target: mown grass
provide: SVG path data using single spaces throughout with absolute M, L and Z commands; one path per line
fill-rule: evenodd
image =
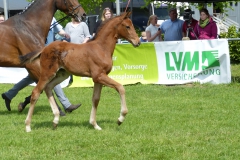
M 18 159 L 78 159 L 101 160 L 111 159 L 115 160 L 124 159 L 150 160 L 157 159 L 179 159 L 183 160 L 204 159 L 239 159 L 240 155 L 240 123 L 239 119 L 240 115 L 239 106 L 240 103 L 239 94 L 240 96 L 238 78 L 240 75 L 240 65 L 233 65 L 232 70 L 233 82 L 229 84 L 214 85 L 210 84 L 196 84 L 171 86 L 159 85 L 146 85 L 138 84 L 125 86 L 127 102 L 129 113 L 121 126 L 117 126 L 116 122 L 120 111 L 120 102 L 118 94 L 112 89 L 104 86 L 97 114 L 98 124 L 102 127 L 103 131 L 96 131 L 88 124 L 91 107 L 92 88 L 65 88 L 64 90 L 71 102 L 75 104 L 81 102 L 83 105 L 77 110 L 60 119 L 60 123 L 57 130 L 52 130 L 52 123 L 53 117 L 45 94 L 42 94 L 36 106 L 32 122 L 32 133 L 26 133 L 24 121 L 27 114 L 28 108 L 21 113 L 18 113 L 17 106 L 31 91 L 34 88 L 30 86 L 21 91 L 13 100 L 11 104 L 12 108 L 11 112 L 7 111 L 4 105 L 4 101 L 0 98 L 0 124 L 1 128 L 0 132 L 0 158 L 9 160 Z M 2 92 L 6 91 L 14 85 L 7 84 L 0 84 L 0 88 Z

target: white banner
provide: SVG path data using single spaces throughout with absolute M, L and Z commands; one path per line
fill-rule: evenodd
M 182 84 L 194 82 L 207 83 L 207 82 L 216 84 L 223 83 L 230 83 L 231 81 L 230 61 L 229 52 L 229 48 L 227 39 L 217 39 L 215 40 L 203 40 L 183 41 L 161 42 L 155 43 L 156 55 L 157 53 L 158 69 L 159 79 L 157 83 L 160 84 Z
M 139 79 L 121 79 L 118 83 L 127 84 L 131 84 L 140 82 L 146 84 L 183 84 L 195 82 L 219 84 L 222 83 L 231 83 L 230 59 L 227 39 L 217 39 L 215 40 L 204 40 L 182 41 L 163 42 L 151 43 L 142 43 L 141 46 L 135 49 L 129 44 L 121 44 L 116 47 L 113 58 L 114 64 L 113 69 L 109 76 L 116 74 L 131 75 L 144 75 Z M 21 68 L 8 68 L 0 67 L 0 83 L 17 83 L 28 74 L 26 70 Z M 78 87 L 93 86 L 92 80 L 88 79 L 91 83 L 86 86 L 85 81 L 74 79 L 74 83 L 70 87 Z M 145 70 L 133 68 L 131 69 L 127 68 L 123 65 L 132 66 L 146 66 Z M 65 88 L 68 84 L 69 78 L 60 85 Z
M 0 83 L 7 83 L 14 84 L 20 81 L 28 75 L 28 73 L 26 69 L 22 68 L 5 67 L 0 67 Z M 69 77 L 68 79 L 67 79 L 61 83 L 61 87 L 63 88 L 67 86 L 70 79 Z M 36 83 L 33 83 L 30 85 L 35 86 L 36 86 Z

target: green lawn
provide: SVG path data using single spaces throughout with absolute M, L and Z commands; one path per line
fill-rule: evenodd
M 60 122 L 57 130 L 52 130 L 52 124 L 53 116 L 45 94 L 42 94 L 35 108 L 31 126 L 33 131 L 26 134 L 24 121 L 27 115 L 28 107 L 21 113 L 18 113 L 17 106 L 30 92 L 34 88 L 30 86 L 21 91 L 13 100 L 11 104 L 12 108 L 11 112 L 7 111 L 4 105 L 4 101 L 0 99 L 1 104 L 0 111 L 1 138 L 0 139 L 0 155 L 1 159 L 11 160 L 20 159 L 56 159 L 67 160 L 78 159 L 101 160 L 112 160 L 129 159 L 144 160 L 164 159 L 192 160 L 207 159 L 211 160 L 220 159 L 234 159 L 238 160 L 240 156 L 240 114 L 239 107 L 240 101 L 239 97 L 240 93 L 239 88 L 240 65 L 233 65 L 231 69 L 232 71 L 232 84 L 226 84 L 217 85 L 207 84 L 198 84 L 169 86 L 161 85 L 146 85 L 138 84 L 125 86 L 127 103 L 129 112 L 124 122 L 121 126 L 117 126 L 116 122 L 120 111 L 120 101 L 119 96 L 116 91 L 110 88 L 104 86 L 97 114 L 97 120 L 99 125 L 104 130 L 100 131 L 94 130 L 92 126 L 88 124 L 91 108 L 91 104 L 92 88 L 65 88 L 64 90 L 71 102 L 75 104 L 80 102 L 83 104 L 80 108 L 64 117 L 60 117 Z M 1 91 L 4 92 L 14 86 L 9 84 L 0 84 Z

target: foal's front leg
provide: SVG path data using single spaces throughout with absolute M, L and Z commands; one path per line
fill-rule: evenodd
M 120 117 L 118 119 L 118 125 L 122 125 L 121 124 L 124 120 L 126 115 L 128 112 L 127 105 L 126 107 L 125 91 L 124 86 L 110 78 L 106 75 L 102 74 L 99 78 L 98 76 L 97 82 L 109 87 L 114 88 L 116 89 L 120 96 L 121 106 Z
M 55 100 L 54 99 L 52 92 L 52 90 L 54 87 L 55 86 L 62 82 L 64 80 L 68 78 L 69 74 L 63 70 L 59 71 L 58 71 L 55 77 L 46 85 L 45 90 L 46 93 L 51 107 L 52 111 L 54 115 L 53 126 L 54 129 L 56 129 L 59 122 L 59 119 L 60 113 Z
M 102 130 L 101 127 L 99 127 L 96 121 L 96 114 L 98 105 L 100 100 L 100 96 L 102 88 L 102 85 L 98 83 L 94 83 L 94 89 L 92 99 L 92 108 L 90 116 L 90 121 L 89 121 L 93 126 L 96 130 Z

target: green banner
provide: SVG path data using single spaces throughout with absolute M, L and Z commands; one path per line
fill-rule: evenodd
M 158 80 L 158 67 L 156 53 L 155 48 L 153 43 L 142 43 L 139 47 L 135 48 L 130 44 L 117 44 L 112 58 L 113 60 L 113 66 L 111 71 L 109 75 L 111 78 L 124 85 L 127 84 L 132 84 L 140 82 L 140 83 L 145 84 L 149 84 L 156 83 Z M 91 78 L 73 76 L 73 82 L 71 86 L 69 87 L 89 87 L 93 86 L 93 83 Z

